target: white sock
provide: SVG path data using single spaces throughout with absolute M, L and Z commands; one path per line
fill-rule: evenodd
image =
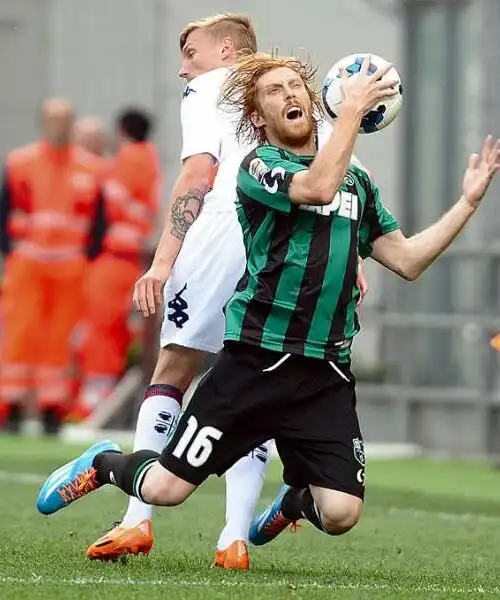
M 269 456 L 269 450 L 270 442 L 266 442 L 235 463 L 226 473 L 226 524 L 219 538 L 217 545 L 218 550 L 225 550 L 236 540 L 248 541 L 248 531 L 254 515 L 255 508 L 259 498 L 265 478 Z
M 146 389 L 144 401 L 140 409 L 137 422 L 133 448 L 134 452 L 145 449 L 153 450 L 161 453 L 166 444 L 169 437 L 175 428 L 182 402 L 182 393 L 176 387 L 162 384 L 153 384 Z M 126 527 L 133 527 L 143 520 L 152 518 L 152 506 L 142 502 L 134 497 L 130 497 L 127 511 L 122 521 L 122 525 Z

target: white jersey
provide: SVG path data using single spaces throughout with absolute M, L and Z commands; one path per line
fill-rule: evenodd
M 197 77 L 190 82 L 185 90 L 181 106 L 182 142 L 181 161 L 185 160 L 191 156 L 204 153 L 212 155 L 219 165 L 212 189 L 205 197 L 203 210 L 208 212 L 219 211 L 235 211 L 236 181 L 238 168 L 244 158 L 254 146 L 237 143 L 236 134 L 237 115 L 221 108 L 219 102 L 223 83 L 230 68 L 218 68 Z

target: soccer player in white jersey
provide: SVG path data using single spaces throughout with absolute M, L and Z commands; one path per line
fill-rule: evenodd
M 161 451 L 174 427 L 182 405 L 183 396 L 200 369 L 206 352 L 217 353 L 222 347 L 224 324 L 223 310 L 245 268 L 245 253 L 235 209 L 235 185 L 238 166 L 250 149 L 237 144 L 230 120 L 218 107 L 218 98 L 228 67 L 235 63 L 237 52 L 241 50 L 256 51 L 256 36 L 249 18 L 238 14 L 222 14 L 188 24 L 180 35 L 181 65 L 179 75 L 187 80 L 181 106 L 182 141 L 181 170 L 173 188 L 165 225 L 151 267 L 134 287 L 134 304 L 147 317 L 161 308 L 163 286 L 165 311 L 161 334 L 161 347 L 152 379 L 139 413 L 133 450 L 148 449 Z M 267 446 L 262 446 L 236 464 L 226 475 L 227 487 L 226 525 L 217 544 L 216 565 L 227 568 L 247 569 L 249 565 L 247 547 L 248 530 L 264 478 L 268 454 Z M 127 554 L 149 553 L 153 543 L 152 526 L 152 507 L 132 498 L 121 523 L 88 548 L 87 556 L 104 560 Z
M 181 65 L 179 75 L 187 80 L 181 106 L 182 142 L 181 171 L 174 186 L 164 229 L 151 267 L 135 286 L 134 303 L 144 316 L 154 315 L 161 308 L 163 291 L 165 311 L 161 334 L 161 346 L 155 370 L 139 413 L 133 450 L 149 449 L 161 452 L 175 426 L 185 392 L 199 371 L 206 353 L 216 353 L 222 348 L 224 327 L 223 307 L 232 295 L 245 267 L 245 251 L 235 208 L 236 175 L 241 162 L 251 148 L 238 143 L 235 136 L 234 117 L 219 107 L 218 100 L 229 67 L 235 63 L 238 50 L 256 52 L 256 37 L 249 18 L 240 14 L 221 14 L 188 24 L 180 35 Z M 249 528 L 264 479 L 268 457 L 268 445 L 262 445 L 234 465 L 226 474 L 226 524 L 218 540 L 215 565 L 231 569 L 249 569 L 247 544 Z M 128 509 L 121 523 L 88 548 L 87 556 L 108 561 L 124 554 L 149 553 L 153 543 L 152 528 L 152 508 L 131 497 Z M 318 134 L 319 142 L 330 134 L 331 126 L 327 122 Z

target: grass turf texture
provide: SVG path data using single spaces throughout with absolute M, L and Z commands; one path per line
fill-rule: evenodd
M 51 440 L 0 436 L 0 532 L 0 596 L 1 600 L 48 599 L 135 599 L 228 598 L 245 600 L 267 598 L 410 600 L 424 598 L 500 598 L 500 473 L 489 466 L 475 463 L 406 461 L 369 461 L 367 468 L 367 496 L 364 516 L 355 530 L 337 539 L 323 535 L 307 524 L 296 535 L 286 532 L 266 547 L 251 549 L 251 572 L 241 573 L 210 569 L 214 546 L 224 520 L 224 483 L 213 477 L 183 506 L 172 509 L 156 509 L 154 523 L 156 544 L 149 558 L 139 557 L 106 564 L 86 560 L 85 549 L 110 524 L 122 514 L 126 498 L 113 487 L 96 492 L 50 518 L 37 514 L 34 503 L 43 475 L 77 454 L 80 448 Z M 278 489 L 280 478 L 279 462 L 271 466 L 260 506 L 267 504 Z

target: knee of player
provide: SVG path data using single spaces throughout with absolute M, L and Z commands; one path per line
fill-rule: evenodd
M 354 527 L 360 519 L 363 503 L 361 499 L 351 495 L 338 493 L 325 501 L 318 507 L 320 512 L 322 524 L 326 532 L 331 535 L 341 535 L 346 533 Z
M 149 504 L 157 506 L 176 506 L 183 503 L 192 492 L 191 485 L 171 473 L 159 465 L 158 468 L 152 468 L 148 473 L 141 487 L 141 495 L 143 500 Z

